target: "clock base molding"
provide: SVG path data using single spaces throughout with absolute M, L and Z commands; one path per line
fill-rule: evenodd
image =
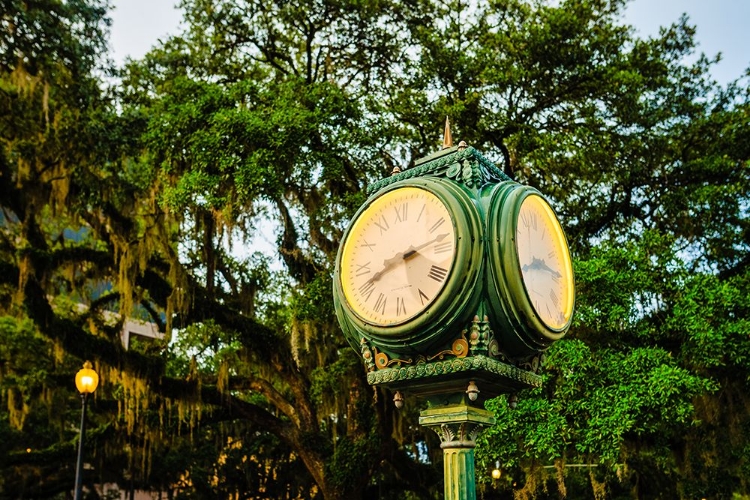
M 493 398 L 505 393 L 514 393 L 522 389 L 541 387 L 543 377 L 532 372 L 483 355 L 428 362 L 424 361 L 406 366 L 395 367 L 367 372 L 367 380 L 370 385 L 383 387 L 409 395 L 430 400 L 437 399 L 442 404 L 456 404 L 467 398 L 467 387 L 473 381 L 478 390 L 476 399 L 471 403 L 481 405 L 485 400 Z
M 503 353 L 486 314 L 481 321 L 479 315 L 475 315 L 469 326 L 461 331 L 460 335 L 451 342 L 448 348 L 434 350 L 428 354 L 423 353 L 409 356 L 390 354 L 376 347 L 377 343 L 362 337 L 360 341 L 359 349 L 368 374 L 368 382 L 373 385 L 384 385 L 405 380 L 416 380 L 427 376 L 434 383 L 433 377 L 458 378 L 475 375 L 479 379 L 482 372 L 487 372 L 500 382 L 498 394 L 527 387 L 537 387 L 542 379 L 537 375 L 545 353 L 538 353 L 534 356 L 518 359 L 512 358 Z

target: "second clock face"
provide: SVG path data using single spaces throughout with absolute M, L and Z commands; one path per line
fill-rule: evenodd
M 524 198 L 519 211 L 516 229 L 516 239 L 517 253 L 523 281 L 531 304 L 543 323 L 553 330 L 560 330 L 566 327 L 572 315 L 574 303 L 574 286 L 571 259 L 562 229 L 554 213 L 545 200 L 536 194 Z
M 357 218 L 350 229 L 343 247 L 340 262 L 341 285 L 346 300 L 352 311 L 364 321 L 380 326 L 401 324 L 417 316 L 430 306 L 442 291 L 453 269 L 456 252 L 456 236 L 453 220 L 447 207 L 438 197 L 429 191 L 415 187 L 403 187 L 386 193 L 373 201 Z

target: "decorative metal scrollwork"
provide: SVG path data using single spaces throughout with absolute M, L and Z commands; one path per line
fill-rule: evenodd
M 374 363 L 377 369 L 381 370 L 387 368 L 393 364 L 397 364 L 401 367 L 401 364 L 412 364 L 414 360 L 410 359 L 406 360 L 402 359 L 390 359 L 386 353 L 378 351 L 378 349 L 373 347 L 374 354 Z
M 460 358 L 465 358 L 469 353 L 469 343 L 466 338 L 464 330 L 461 334 L 461 338 L 455 340 L 452 344 L 451 349 L 442 351 L 426 358 L 427 361 L 431 361 L 437 358 L 441 360 L 447 355 L 451 355 Z
M 542 354 L 535 356 L 523 363 L 518 364 L 519 368 L 525 369 L 534 373 L 538 373 L 544 359 L 544 354 Z
M 376 368 L 374 360 L 372 351 L 366 339 L 362 337 L 360 344 L 360 348 L 361 354 L 368 372 L 374 371 Z

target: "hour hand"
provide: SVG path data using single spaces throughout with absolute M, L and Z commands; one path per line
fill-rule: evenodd
M 406 251 L 397 253 L 396 255 L 383 261 L 383 268 L 372 276 L 369 281 L 377 281 L 388 271 L 402 262 L 408 260 L 418 253 L 422 249 L 433 243 L 441 241 L 446 237 L 449 236 L 449 233 L 443 233 L 428 241 L 416 246 L 410 246 Z
M 398 264 L 403 262 L 405 252 L 401 252 L 390 258 L 383 261 L 383 268 L 379 271 L 374 274 L 368 281 L 373 282 L 378 280 L 386 273 Z
M 540 270 L 548 272 L 554 276 L 561 277 L 561 274 L 557 271 L 549 267 L 543 259 L 539 259 L 534 257 L 531 264 L 527 264 L 522 267 L 522 271 L 525 272 L 529 270 Z

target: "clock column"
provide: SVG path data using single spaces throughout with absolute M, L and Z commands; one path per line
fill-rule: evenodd
M 441 447 L 443 451 L 444 471 L 444 498 L 452 500 L 476 500 L 474 449 L 476 445 L 476 438 L 483 429 L 496 423 L 491 411 L 463 404 L 452 406 L 431 406 L 420 413 L 419 424 L 434 430 L 441 439 Z

